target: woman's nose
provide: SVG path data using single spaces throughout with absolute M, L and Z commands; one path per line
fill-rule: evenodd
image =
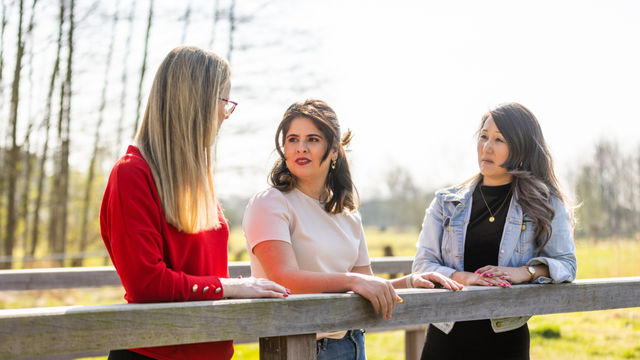
M 298 144 L 296 151 L 302 153 L 307 152 L 307 146 L 306 142 L 302 141 L 301 140 Z

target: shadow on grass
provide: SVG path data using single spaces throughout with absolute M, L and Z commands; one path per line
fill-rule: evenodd
M 540 337 L 540 338 L 549 339 L 560 339 L 562 336 L 560 330 L 560 328 L 555 326 L 550 326 L 552 327 L 547 326 L 547 327 L 536 328 L 536 329 L 530 331 L 530 334 L 531 338 Z

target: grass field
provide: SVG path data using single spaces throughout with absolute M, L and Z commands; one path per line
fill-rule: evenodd
M 532 342 L 531 355 L 533 359 L 640 359 L 640 308 L 537 316 L 529 321 Z M 640 251 L 640 241 L 622 240 L 612 240 L 604 242 L 577 241 L 578 278 L 596 278 L 640 275 L 640 262 L 636 259 Z M 89 290 L 83 289 L 16 292 L 0 292 L 0 308 L 15 308 L 22 307 L 123 303 L 121 288 L 107 288 Z M 371 257 L 383 256 L 383 247 L 392 246 L 395 256 L 414 256 L 415 244 L 418 234 L 414 232 L 401 233 L 381 232 L 374 229 L 366 229 Z M 402 359 L 404 355 L 404 331 L 381 333 L 370 333 L 366 335 L 367 352 L 369 360 L 389 360 Z M 230 260 L 248 260 L 240 230 L 233 230 L 230 239 Z M 244 344 L 236 346 L 235 360 L 258 359 L 258 344 Z

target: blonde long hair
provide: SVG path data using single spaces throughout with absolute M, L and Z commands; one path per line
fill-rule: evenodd
M 215 154 L 215 138 L 218 132 L 218 114 L 219 98 L 230 77 L 230 68 L 227 62 L 213 53 L 197 47 L 178 47 L 171 51 L 162 62 L 155 76 L 142 123 L 136 135 L 136 144 L 150 167 L 161 201 L 166 221 L 182 232 L 193 233 L 220 227 L 217 200 L 215 195 L 213 181 Z

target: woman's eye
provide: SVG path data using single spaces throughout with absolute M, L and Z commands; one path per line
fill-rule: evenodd
M 480 135 L 480 139 L 485 140 L 487 139 L 487 136 L 485 135 Z
M 290 138 L 288 138 L 287 141 L 291 143 L 296 142 L 297 142 L 297 139 L 292 137 Z
M 312 142 L 317 142 L 320 140 L 317 138 L 310 138 L 309 141 Z
M 495 140 L 498 142 L 503 142 L 503 143 L 506 141 L 502 140 L 504 139 L 498 138 Z

